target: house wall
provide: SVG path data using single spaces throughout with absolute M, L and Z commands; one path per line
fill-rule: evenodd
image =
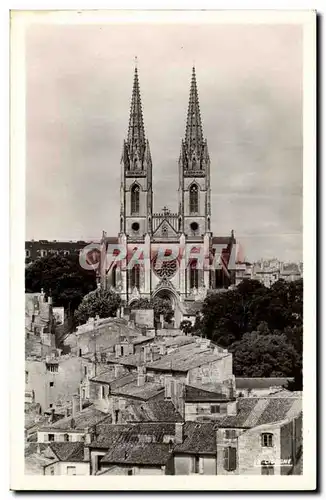
M 189 454 L 174 454 L 174 475 L 190 475 L 194 474 L 194 463 L 195 455 Z M 216 457 L 211 455 L 200 455 L 199 460 L 199 474 L 206 475 L 216 475 Z
M 81 358 L 77 357 L 67 357 L 58 359 L 58 371 L 54 372 L 48 371 L 46 365 L 45 361 L 26 360 L 25 369 L 28 373 L 25 388 L 26 391 L 34 391 L 35 397 L 34 402 L 41 405 L 42 411 L 48 409 L 50 404 L 54 404 L 59 400 L 66 401 L 70 399 L 72 395 L 77 393 L 83 375 L 82 373 Z M 51 381 L 54 386 L 49 386 Z
M 51 465 L 45 467 L 44 472 L 45 475 L 51 475 L 51 473 L 51 468 L 53 467 L 54 474 L 52 474 L 53 475 L 68 475 L 67 467 L 75 467 L 76 469 L 76 475 L 84 475 L 82 476 L 90 475 L 90 464 L 87 462 L 56 462 L 56 463 L 51 466 Z
M 216 402 L 199 402 L 185 403 L 185 421 L 191 421 L 200 420 L 204 417 L 216 420 L 219 416 L 223 417 L 227 414 L 228 406 L 228 402 L 222 402 L 218 401 Z M 220 413 L 213 413 L 211 407 L 216 405 L 220 405 Z
M 42 443 L 50 442 L 48 438 L 49 433 L 50 434 L 54 434 L 54 442 L 64 442 L 64 435 L 67 434 L 69 435 L 69 442 L 77 442 L 84 441 L 85 436 L 85 432 L 65 432 L 63 431 L 57 432 L 49 430 L 50 431 L 38 431 L 37 434 L 37 442 Z
M 281 472 L 280 462 L 281 456 L 281 423 L 278 427 L 274 424 L 269 427 L 266 425 L 247 430 L 240 435 L 238 439 L 238 466 L 239 474 L 255 474 L 261 475 L 261 461 L 266 460 L 274 461 L 274 474 L 278 476 Z M 263 447 L 261 443 L 261 434 L 269 432 L 273 434 L 273 447 Z
M 188 371 L 187 382 L 189 384 L 203 383 L 222 382 L 232 377 L 233 374 L 232 369 L 232 354 L 229 353 L 222 358 L 216 361 L 206 364 L 200 366 L 192 369 Z
M 152 466 L 154 467 L 146 466 L 134 466 L 132 465 L 128 466 L 124 466 L 118 465 L 120 466 L 108 467 L 102 466 L 100 470 L 108 470 L 107 475 L 128 475 L 128 471 L 132 469 L 132 475 L 165 475 L 165 466 Z

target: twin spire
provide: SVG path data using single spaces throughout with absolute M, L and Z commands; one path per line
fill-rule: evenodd
M 203 137 L 201 118 L 196 78 L 195 68 L 193 66 L 192 71 L 189 102 L 186 125 L 185 138 L 182 142 L 181 149 L 180 160 L 185 170 L 199 170 L 203 169 L 205 165 L 205 161 L 209 160 L 207 149 L 207 144 Z M 123 160 L 126 167 L 131 170 L 138 169 L 143 170 L 147 156 L 151 162 L 148 142 L 145 137 L 145 133 L 139 83 L 137 65 L 135 69 L 129 123 L 127 139 L 124 143 L 123 152 Z

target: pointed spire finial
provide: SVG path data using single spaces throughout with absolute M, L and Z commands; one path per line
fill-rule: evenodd
M 135 70 L 139 69 L 138 68 L 138 58 L 136 54 L 135 59 Z

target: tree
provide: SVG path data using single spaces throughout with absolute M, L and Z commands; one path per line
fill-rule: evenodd
M 293 346 L 287 343 L 285 335 L 276 335 L 272 334 L 262 335 L 258 332 L 252 332 L 244 335 L 241 341 L 237 341 L 228 348 L 233 354 L 234 375 L 244 377 L 291 377 L 300 366 L 301 361 L 300 356 L 296 351 Z
M 190 334 L 192 331 L 192 324 L 190 320 L 183 320 L 180 324 L 180 330 L 183 331 L 184 334 Z
M 85 295 L 96 288 L 96 276 L 94 271 L 89 271 L 82 268 L 79 263 L 79 259 L 78 255 L 63 256 L 59 255 L 51 255 L 38 259 L 27 267 L 25 271 L 25 288 L 26 292 L 33 293 L 41 292 L 42 287 L 47 295 L 51 295 L 54 306 L 63 306 L 68 313 L 72 315 L 74 311 L 78 306 Z
M 170 299 L 167 297 L 156 297 L 151 300 L 145 298 L 141 298 L 135 301 L 131 305 L 131 309 L 154 309 L 154 317 L 156 322 L 160 322 L 160 315 L 163 315 L 166 322 L 170 322 L 173 316 L 173 311 Z
M 81 303 L 78 308 L 75 312 L 75 317 L 77 324 L 82 324 L 86 322 L 89 318 L 99 316 L 100 318 L 111 317 L 116 316 L 116 310 L 120 307 L 121 303 L 121 299 L 119 295 L 111 290 L 106 290 L 98 289 L 91 292 L 84 297 Z

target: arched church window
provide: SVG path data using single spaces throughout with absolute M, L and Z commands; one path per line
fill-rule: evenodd
M 190 188 L 190 189 L 189 203 L 190 213 L 197 213 L 198 211 L 198 188 L 196 184 L 193 184 Z
M 191 267 L 190 270 L 190 289 L 197 288 L 198 288 L 198 269 L 194 268 L 196 267 Z
M 114 265 L 112 269 L 112 286 L 115 287 L 116 287 L 116 265 Z
M 131 213 L 134 214 L 138 213 L 139 211 L 139 203 L 140 189 L 138 185 L 134 185 L 131 190 Z
M 131 281 L 131 288 L 133 288 L 135 287 L 139 289 L 140 285 L 140 269 L 138 264 L 135 264 L 131 270 L 131 277 L 130 275 Z

